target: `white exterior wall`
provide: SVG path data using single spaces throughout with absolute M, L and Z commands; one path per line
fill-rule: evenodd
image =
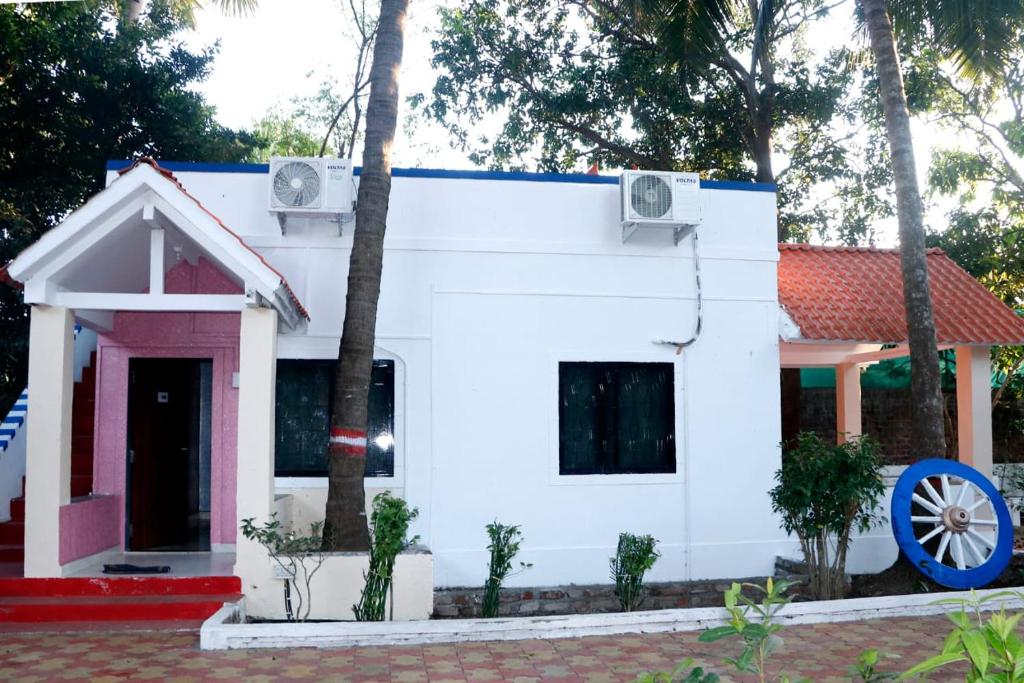
M 780 419 L 775 197 L 772 192 L 702 189 L 705 219 L 700 231 L 704 301 L 704 333 L 683 355 L 652 340 L 689 338 L 696 322 L 691 241 L 673 247 L 670 234 L 642 232 L 621 245 L 617 184 L 394 177 L 377 329 L 379 357 L 396 357 L 396 478 L 370 481 L 367 488 L 394 487 L 422 513 L 412 529 L 433 552 L 435 586 L 478 585 L 485 580 L 487 561 L 485 524 L 493 520 L 522 525 L 525 541 L 519 559 L 534 565 L 509 584 L 544 585 L 608 581 L 608 563 L 620 531 L 654 534 L 664 554 L 649 577 L 656 581 L 770 574 L 775 557 L 794 548 L 771 512 L 767 492 L 779 463 Z M 558 476 L 558 361 L 658 361 L 675 363 L 677 471 L 674 475 Z M 332 223 L 290 220 L 286 237 L 266 210 L 267 174 L 175 172 L 182 184 L 286 276 L 313 319 L 304 332 L 279 335 L 278 358 L 330 358 L 335 355 L 344 312 L 344 291 L 353 225 L 339 239 Z M 319 482 L 277 481 L 278 493 L 295 493 Z M 308 489 L 301 498 L 318 501 Z

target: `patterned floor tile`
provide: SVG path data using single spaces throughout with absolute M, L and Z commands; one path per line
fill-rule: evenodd
M 124 681 L 244 681 L 258 683 L 274 681 L 421 682 L 511 681 L 518 683 L 585 681 L 592 683 L 632 681 L 643 671 L 669 670 L 684 657 L 693 657 L 698 665 L 722 675 L 724 681 L 747 682 L 751 678 L 734 675 L 722 659 L 740 653 L 736 642 L 699 643 L 697 633 L 602 636 L 576 639 L 337 649 L 309 649 L 200 652 L 196 635 L 156 633 L 93 633 L 28 634 L 0 633 L 0 680 L 30 683 L 49 681 L 86 681 L 120 683 Z M 785 648 L 772 662 L 775 673 L 785 672 L 792 677 L 806 676 L 819 683 L 850 680 L 848 669 L 861 650 L 871 646 L 899 658 L 885 660 L 882 667 L 896 672 L 938 651 L 949 623 L 944 616 L 788 627 L 784 632 Z M 945 672 L 932 680 L 962 680 L 962 674 Z

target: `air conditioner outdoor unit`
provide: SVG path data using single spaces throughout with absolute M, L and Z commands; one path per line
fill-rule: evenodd
M 626 241 L 640 228 L 671 229 L 676 244 L 701 223 L 699 194 L 700 184 L 698 175 L 694 173 L 647 171 L 625 171 L 620 178 L 622 241 Z
M 312 157 L 275 157 L 270 160 L 269 211 L 277 214 L 284 231 L 287 216 L 314 217 L 320 215 L 336 216 L 340 219 L 352 213 L 353 207 L 353 168 L 351 160 L 343 159 Z

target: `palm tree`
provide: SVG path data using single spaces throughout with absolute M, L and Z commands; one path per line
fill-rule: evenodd
M 368 392 L 372 367 L 376 320 L 383 256 L 383 247 L 391 184 L 391 149 L 397 124 L 398 102 L 398 73 L 402 58 L 405 21 L 409 0 L 382 0 L 370 76 L 370 92 L 367 105 L 362 171 L 357 197 L 355 230 L 348 275 L 345 316 L 335 377 L 328 459 L 329 484 L 324 527 L 325 550 L 366 551 L 369 543 L 365 512 L 363 475 L 365 469 Z
M 911 364 L 911 395 L 915 408 L 912 414 L 912 454 L 918 457 L 944 456 L 946 448 L 939 362 L 926 259 L 922 201 L 918 187 L 908 107 L 896 44 L 897 33 L 912 40 L 925 38 L 968 75 L 998 68 L 1005 59 L 1012 28 L 1024 18 L 1024 1 L 1015 0 L 980 3 L 970 0 L 859 0 L 874 57 L 895 184 L 905 308 Z
M 165 0 L 170 15 L 180 20 L 189 27 L 195 27 L 195 14 L 204 4 L 203 0 Z M 115 9 L 122 22 L 129 23 L 134 23 L 140 20 L 146 8 L 147 0 L 114 0 Z M 246 14 L 254 10 L 257 4 L 257 0 L 213 0 L 213 4 L 219 6 L 222 11 L 229 14 L 238 15 Z
M 968 75 L 999 68 L 1005 61 L 1013 27 L 1024 18 L 1024 0 L 996 0 L 982 3 L 975 0 L 858 0 L 875 61 L 896 190 L 905 307 L 911 363 L 912 421 L 912 447 L 915 457 L 943 456 L 946 451 L 938 355 L 926 260 L 922 202 L 917 182 L 909 114 L 896 45 L 897 34 L 912 41 L 926 40 Z M 760 59 L 756 51 L 767 43 L 761 36 L 772 36 L 778 1 L 771 0 L 668 0 L 665 28 L 684 32 L 680 39 L 697 62 L 706 61 L 713 47 L 726 41 L 732 19 L 739 11 L 755 17 L 755 61 Z

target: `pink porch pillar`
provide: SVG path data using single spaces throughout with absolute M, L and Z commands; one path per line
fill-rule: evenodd
M 29 577 L 58 577 L 62 574 L 59 559 L 60 541 L 60 507 L 70 502 L 72 401 L 73 385 L 73 314 L 69 308 L 34 304 L 31 311 L 28 388 L 29 394 L 29 410 L 27 419 L 25 550 L 24 576 Z
M 993 454 L 992 439 L 990 346 L 958 346 L 956 350 L 956 389 L 959 461 L 976 468 L 988 477 L 992 477 Z
M 837 443 L 841 444 L 853 437 L 862 435 L 861 405 L 860 365 L 855 363 L 843 363 L 835 367 L 836 378 L 837 434 Z

